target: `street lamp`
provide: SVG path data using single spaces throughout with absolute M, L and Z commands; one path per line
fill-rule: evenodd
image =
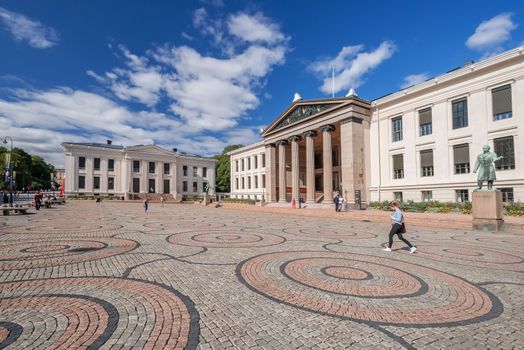
M 12 191 L 13 185 L 13 176 L 12 161 L 13 141 L 13 140 L 10 136 L 6 136 L 3 141 L 4 145 L 8 143 L 8 138 L 10 141 L 10 153 L 8 169 L 9 173 L 9 183 L 10 197 L 9 202 L 11 208 L 13 205 L 13 195 Z

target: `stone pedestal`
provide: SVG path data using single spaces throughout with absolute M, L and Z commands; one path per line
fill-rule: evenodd
M 206 206 L 211 203 L 211 198 L 208 194 L 204 194 L 204 197 L 201 203 L 202 205 Z
M 474 191 L 473 194 L 472 208 L 473 224 L 473 229 L 485 231 L 499 231 L 503 230 L 503 224 L 504 222 L 503 217 L 502 194 L 500 191 Z

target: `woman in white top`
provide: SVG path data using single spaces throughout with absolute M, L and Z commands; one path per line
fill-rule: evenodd
M 404 226 L 404 221 L 403 214 L 399 207 L 399 201 L 392 201 L 390 207 L 393 212 L 391 215 L 391 220 L 392 226 L 389 235 L 389 240 L 388 247 L 383 250 L 387 252 L 392 252 L 391 248 L 393 243 L 393 237 L 395 234 L 398 235 L 399 239 L 406 243 L 410 249 L 410 253 L 414 253 L 417 249 L 410 242 L 403 237 L 402 233 Z

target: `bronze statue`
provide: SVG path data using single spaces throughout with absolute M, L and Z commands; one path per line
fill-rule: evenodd
M 204 187 L 204 191 L 207 196 L 210 189 L 209 183 L 206 182 Z
M 498 157 L 496 153 L 490 152 L 490 145 L 483 145 L 483 153 L 478 155 L 473 172 L 476 173 L 479 169 L 478 176 L 478 186 L 476 190 L 482 190 L 484 180 L 486 180 L 488 184 L 488 190 L 492 190 L 493 182 L 496 178 L 495 169 L 493 163 L 503 158 L 502 156 Z

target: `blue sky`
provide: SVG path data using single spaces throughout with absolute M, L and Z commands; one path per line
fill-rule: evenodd
M 248 144 L 259 140 L 259 130 L 266 126 L 290 104 L 296 91 L 305 99 L 332 97 L 331 70 L 335 68 L 335 96 L 344 96 L 352 86 L 361 97 L 370 100 L 445 72 L 470 60 L 476 61 L 524 44 L 524 1 L 265 1 L 261 2 L 216 0 L 188 1 L 67 1 L 0 0 L 0 136 L 11 135 L 16 145 L 44 157 L 57 166 L 64 166 L 60 142 L 105 142 L 106 138 L 123 145 L 154 143 L 167 148 L 176 147 L 181 150 L 206 155 L 220 153 L 224 146 L 235 143 Z

